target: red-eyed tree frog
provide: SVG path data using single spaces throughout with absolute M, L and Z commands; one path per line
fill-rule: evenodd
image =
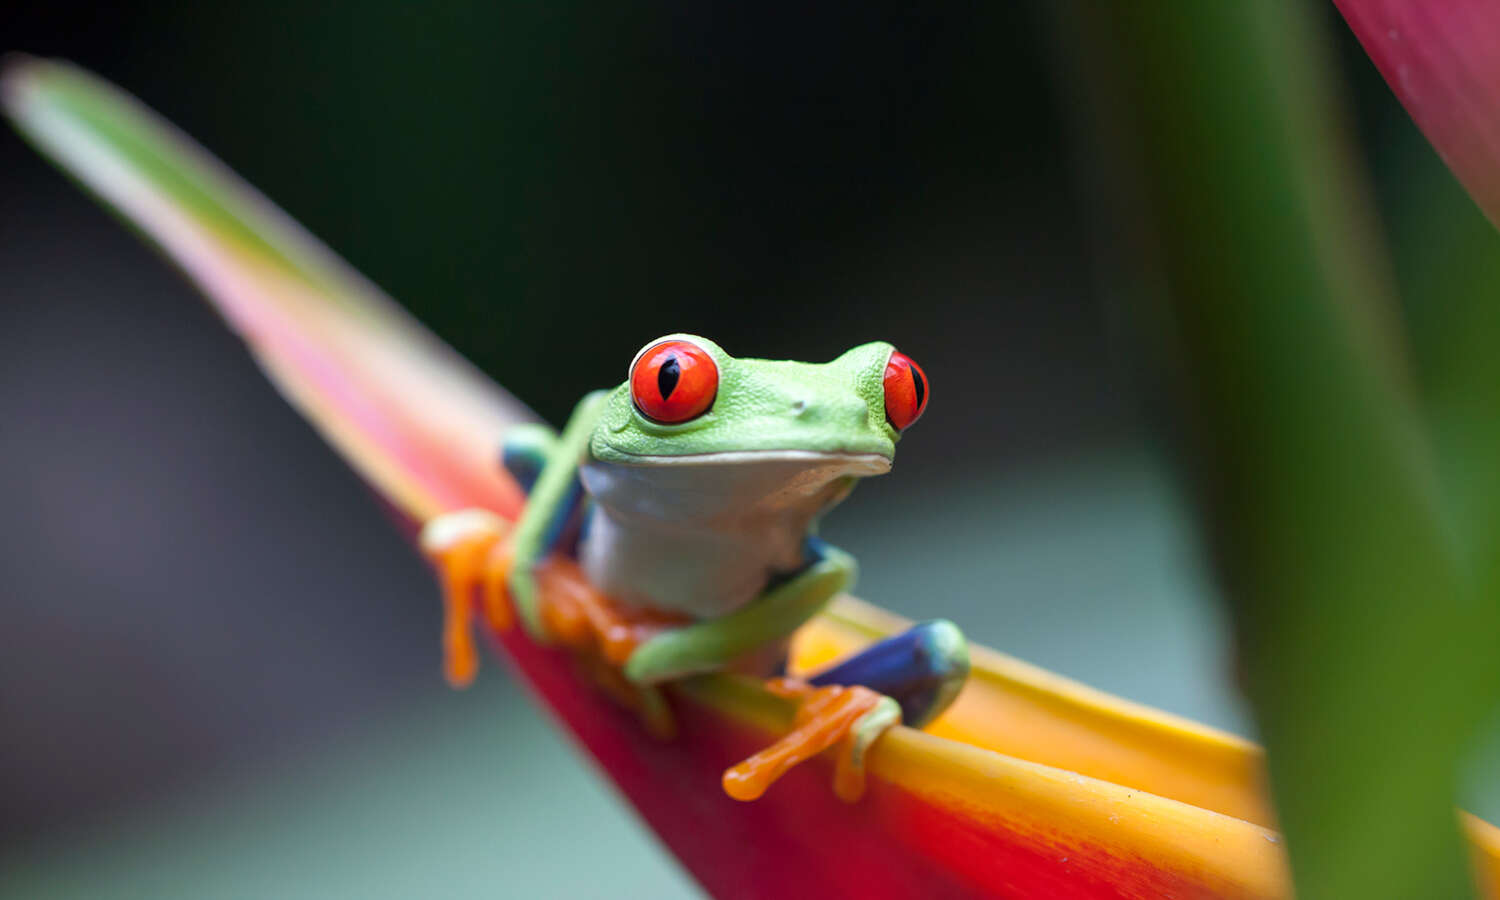
M 763 675 L 779 674 L 788 637 L 856 579 L 855 559 L 815 537 L 819 518 L 848 495 L 860 478 L 889 472 L 898 439 L 924 412 L 930 391 L 921 367 L 886 342 L 865 343 L 824 364 L 735 358 L 707 338 L 676 333 L 653 341 L 636 353 L 623 385 L 584 397 L 560 435 L 543 426 L 520 427 L 507 438 L 501 460 L 529 495 L 513 532 L 488 513 L 462 511 L 435 519 L 424 531 L 423 547 L 444 566 L 463 604 L 478 583 L 502 584 L 532 639 L 551 642 L 537 572 L 556 553 L 575 559 L 589 582 L 621 608 L 669 614 L 671 623 L 630 649 L 619 671 L 652 698 L 652 686 L 687 675 L 749 665 Z M 870 743 L 898 720 L 920 728 L 955 698 L 969 670 L 965 639 L 952 623 L 939 619 L 915 626 L 808 680 L 813 688 L 860 685 L 874 692 L 847 725 L 848 748 L 856 769 Z M 450 677 L 461 682 L 472 676 L 472 664 L 453 670 L 454 635 L 450 632 Z M 453 553 L 453 548 L 502 548 L 483 557 Z

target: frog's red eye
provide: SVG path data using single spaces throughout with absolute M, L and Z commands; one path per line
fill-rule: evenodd
M 630 376 L 631 396 L 637 409 L 648 418 L 661 423 L 673 424 L 685 422 L 700 416 L 710 408 L 716 396 L 718 384 L 718 371 L 714 359 L 703 349 L 690 341 L 672 340 L 656 344 L 643 351 L 634 362 Z
M 909 357 L 896 350 L 889 359 L 884 374 L 884 392 L 886 416 L 891 425 L 899 431 L 906 429 L 920 417 L 925 409 L 929 393 L 927 380 L 921 368 Z

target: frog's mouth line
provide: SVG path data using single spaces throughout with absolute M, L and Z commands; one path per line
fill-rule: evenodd
M 630 455 L 627 461 L 619 461 L 614 464 L 628 465 L 684 467 L 695 466 L 728 466 L 785 463 L 792 463 L 813 467 L 825 465 L 845 468 L 848 474 L 865 476 L 883 474 L 890 471 L 893 460 L 881 454 L 862 452 L 858 453 L 793 450 L 742 450 L 680 455 Z

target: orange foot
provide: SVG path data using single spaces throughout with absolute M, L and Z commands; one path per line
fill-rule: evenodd
M 505 591 L 505 580 L 510 566 L 511 546 L 507 538 L 511 530 L 511 523 L 489 512 L 475 509 L 447 514 L 434 519 L 423 528 L 420 540 L 421 549 L 437 569 L 443 592 L 445 619 L 443 632 L 445 675 L 451 685 L 462 688 L 472 682 L 478 667 L 478 656 L 472 630 L 472 619 L 477 591 L 482 600 L 482 606 L 487 623 L 498 631 L 509 631 L 515 619 Z
M 722 781 L 725 792 L 734 799 L 748 801 L 757 799 L 777 780 L 794 766 L 837 744 L 839 748 L 833 785 L 834 793 L 846 802 L 855 802 L 863 795 L 865 784 L 864 758 L 868 747 L 890 727 L 900 722 L 900 707 L 894 700 L 863 687 L 828 686 L 815 688 L 797 679 L 782 678 L 766 681 L 767 689 L 783 697 L 800 700 L 791 731 L 774 744 L 726 771 Z
M 675 729 L 667 706 L 658 689 L 631 684 L 619 670 L 637 646 L 665 629 L 686 623 L 686 617 L 643 610 L 624 610 L 590 585 L 575 561 L 553 556 L 537 569 L 539 613 L 547 639 L 569 649 L 593 680 L 624 705 L 636 711 L 652 733 L 668 738 Z M 472 620 L 476 604 L 483 612 L 485 623 L 498 632 L 508 631 L 516 622 L 505 585 L 513 561 L 512 524 L 484 510 L 464 510 L 435 518 L 422 530 L 421 547 L 438 571 L 443 588 L 445 611 L 444 643 L 446 676 L 451 685 L 462 688 L 472 682 L 479 667 Z

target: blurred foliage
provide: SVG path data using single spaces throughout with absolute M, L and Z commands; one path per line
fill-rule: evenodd
M 1041 81 L 1047 60 L 1030 50 L 1028 11 L 969 4 L 929 11 L 892 3 L 845 8 L 719 4 L 616 5 L 573 1 L 537 6 L 459 1 L 422 7 L 382 0 L 374 3 L 231 5 L 211 10 L 153 7 L 148 24 L 175 46 L 168 65 L 180 72 L 254 71 L 255 77 L 216 80 L 217 100 L 207 109 L 193 96 L 148 98 L 464 352 L 546 416 L 560 421 L 581 393 L 617 379 L 639 343 L 672 330 L 724 335 L 731 353 L 791 358 L 830 359 L 851 343 L 883 337 L 899 340 L 915 355 L 978 368 L 954 322 L 985 315 L 1026 328 L 1035 286 L 1013 286 L 1012 256 L 1029 246 L 1046 258 L 1069 246 L 1064 161 L 1049 150 L 1060 140 Z M 912 311 L 944 267 L 956 270 L 933 310 Z M 981 35 L 1016 33 L 1011 53 L 993 54 Z M 555 365 L 561 349 L 577 355 L 578 365 Z M 907 259 L 924 264 L 922 276 L 902 271 Z M 933 374 L 946 389 L 960 380 Z
M 1481 633 L 1500 635 L 1500 446 L 1500 282 L 1500 235 L 1413 127 L 1388 144 L 1392 235 L 1404 304 L 1412 327 L 1414 358 L 1438 451 L 1444 492 L 1457 521 L 1462 553 L 1480 581 L 1483 599 Z M 1488 690 L 1491 701 L 1500 700 L 1500 654 L 1488 653 L 1491 667 L 1473 689 Z
M 1121 154 L 1120 173 L 1139 179 L 1123 191 L 1146 227 L 1132 243 L 1143 305 L 1166 302 L 1146 317 L 1171 355 L 1199 496 L 1232 610 L 1246 688 L 1268 749 L 1273 786 L 1301 897 L 1459 896 L 1470 889 L 1452 806 L 1458 769 L 1488 695 L 1479 686 L 1488 640 L 1439 490 L 1435 464 L 1407 371 L 1387 252 L 1380 243 L 1330 68 L 1329 39 L 1305 3 L 1207 4 L 1165 1 L 1117 7 L 1073 23 L 1108 153 Z

